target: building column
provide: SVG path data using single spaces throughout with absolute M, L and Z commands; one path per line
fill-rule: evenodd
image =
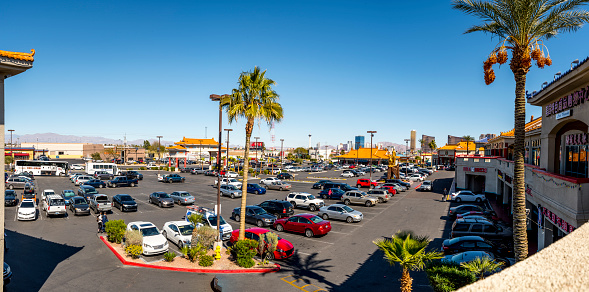
M 5 167 L 5 127 L 5 108 L 4 99 L 5 101 L 4 92 L 4 77 L 3 73 L 0 77 L 0 138 L 2 142 L 0 148 L 1 146 L 2 159 L 0 159 L 0 171 L 3 179 L 4 179 Z M 0 262 L 4 262 L 4 252 L 5 240 L 4 233 L 5 235 L 5 212 L 4 205 L 5 199 L 4 195 L 0 195 L 0 224 L 1 228 L 0 233 Z M 5 184 L 0 184 L 0 194 L 5 194 Z
M 555 147 L 555 140 L 556 134 L 549 134 L 541 138 L 541 143 L 542 147 L 540 153 L 540 166 L 544 168 L 549 172 L 555 172 L 555 161 L 556 157 L 555 152 L 556 154 Z

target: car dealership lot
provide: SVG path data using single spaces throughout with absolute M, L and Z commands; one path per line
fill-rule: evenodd
M 439 217 L 445 214 L 448 205 L 439 202 L 441 195 L 429 192 L 418 193 L 412 188 L 393 197 L 389 202 L 370 207 L 350 205 L 364 214 L 364 219 L 358 223 L 331 220 L 332 230 L 325 236 L 307 238 L 302 234 L 276 232 L 282 237 L 293 243 L 296 253 L 292 258 L 279 262 L 283 268 L 280 272 L 268 275 L 224 275 L 219 278 L 228 287 L 252 282 L 251 291 L 256 290 L 253 284 L 261 286 L 263 291 L 270 290 L 278 284 L 283 289 L 294 291 L 300 278 L 321 289 L 336 290 L 368 283 L 373 286 L 391 287 L 389 281 L 396 281 L 395 275 L 371 241 L 382 236 L 389 236 L 401 229 L 411 229 L 420 234 L 428 234 L 432 239 L 442 235 Z M 209 287 L 202 284 L 212 279 L 213 275 L 198 275 L 176 272 L 124 267 L 96 237 L 97 226 L 94 214 L 90 216 L 74 216 L 47 218 L 43 215 L 33 222 L 14 221 L 16 208 L 6 207 L 7 242 L 10 250 L 6 257 L 14 272 L 12 289 L 45 290 L 80 287 L 86 283 L 94 283 L 96 277 L 128 282 L 130 291 L 160 287 L 188 290 L 191 284 L 199 285 L 198 291 L 210 291 Z M 108 216 L 110 220 L 122 219 L 126 222 L 137 221 L 149 221 L 161 228 L 166 221 L 182 220 L 186 211 L 185 207 L 176 205 L 172 208 L 161 208 L 148 202 L 148 195 L 155 191 L 189 191 L 196 199 L 195 205 L 214 208 L 217 190 L 213 187 L 214 177 L 201 175 L 181 174 L 187 178 L 185 183 L 162 183 L 157 181 L 157 171 L 142 171 L 144 178 L 137 187 L 104 188 L 97 190 L 111 197 L 123 193 L 133 196 L 138 204 L 138 212 L 123 212 L 115 208 Z M 293 191 L 310 193 L 316 195 L 320 190 L 311 189 L 312 183 L 296 181 L 315 181 L 321 178 L 333 178 L 354 186 L 357 178 L 342 179 L 338 170 L 316 173 L 296 172 L 295 181 L 290 181 Z M 59 193 L 66 188 L 77 191 L 77 187 L 62 177 L 37 177 L 37 191 L 52 189 Z M 240 206 L 241 198 L 221 197 L 222 215 L 234 230 L 239 228 L 239 223 L 230 218 L 232 209 Z M 269 190 L 265 195 L 248 194 L 248 204 L 253 205 L 272 199 L 284 199 L 290 191 Z M 111 287 L 109 283 L 100 282 L 89 286 L 88 290 L 103 290 Z M 454 174 L 449 172 L 439 172 L 427 178 L 433 180 Z M 32 281 L 28 281 L 31 267 L 40 275 Z M 294 214 L 309 213 L 318 214 L 308 210 L 296 208 Z M 359 278 L 361 272 L 370 267 L 377 269 Z M 389 279 L 383 282 L 377 276 L 388 275 Z M 340 202 L 335 200 L 325 200 L 326 205 Z M 424 280 L 417 277 L 415 282 L 418 286 Z M 39 258 L 45 258 L 44 264 L 37 263 Z M 18 256 L 25 252 L 26 256 L 19 261 Z M 133 280 L 140 273 L 142 281 Z M 158 257 L 150 257 L 149 261 L 158 260 Z M 178 251 L 177 247 L 171 243 L 172 249 Z M 257 178 L 249 182 L 259 182 Z

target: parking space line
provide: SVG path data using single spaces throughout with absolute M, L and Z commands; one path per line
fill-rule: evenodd
M 293 275 L 292 275 L 281 278 L 283 281 L 300 290 L 308 292 L 311 292 L 328 291 L 324 289 L 317 286 L 313 284 L 304 284 L 306 282 L 301 278 L 297 278 Z M 300 286 L 294 283 L 300 282 L 298 281 L 301 281 L 304 285 Z M 292 279 L 287 279 L 290 278 Z

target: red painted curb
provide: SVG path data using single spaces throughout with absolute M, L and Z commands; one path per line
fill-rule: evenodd
M 414 189 L 415 189 L 419 188 L 422 184 L 421 182 L 420 184 L 415 187 Z
M 106 240 L 104 236 L 100 236 L 100 238 L 106 245 L 124 265 L 134 266 L 155 269 L 176 271 L 198 273 L 223 273 L 227 274 L 240 273 L 269 273 L 278 272 L 281 268 L 279 264 L 274 268 L 247 269 L 225 270 L 198 269 L 186 268 L 179 268 L 160 266 L 138 263 L 128 261 L 115 250 L 110 243 Z

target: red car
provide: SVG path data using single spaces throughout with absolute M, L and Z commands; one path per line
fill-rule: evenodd
M 385 189 L 392 195 L 396 195 L 396 189 L 395 191 L 394 186 L 387 185 L 384 185 L 380 186 L 380 188 Z
M 357 182 L 356 186 L 357 188 L 364 187 L 377 187 L 379 184 L 376 182 L 369 179 L 358 179 Z
M 278 236 L 278 242 L 277 247 L 272 256 L 270 256 L 269 260 L 276 259 L 286 259 L 294 254 L 294 247 L 292 243 Z M 260 235 L 271 231 L 267 229 L 261 228 L 254 227 L 256 228 L 250 228 L 245 230 L 245 238 L 254 240 L 259 241 Z M 239 229 L 232 231 L 230 239 L 230 243 L 233 244 L 238 241 L 239 233 Z
M 313 214 L 299 214 L 288 218 L 284 218 L 276 220 L 273 225 L 276 230 L 280 232 L 285 231 L 289 231 L 299 233 L 304 233 L 308 237 L 312 237 L 316 235 L 325 235 L 331 230 L 331 226 L 330 222 L 323 219 Z

